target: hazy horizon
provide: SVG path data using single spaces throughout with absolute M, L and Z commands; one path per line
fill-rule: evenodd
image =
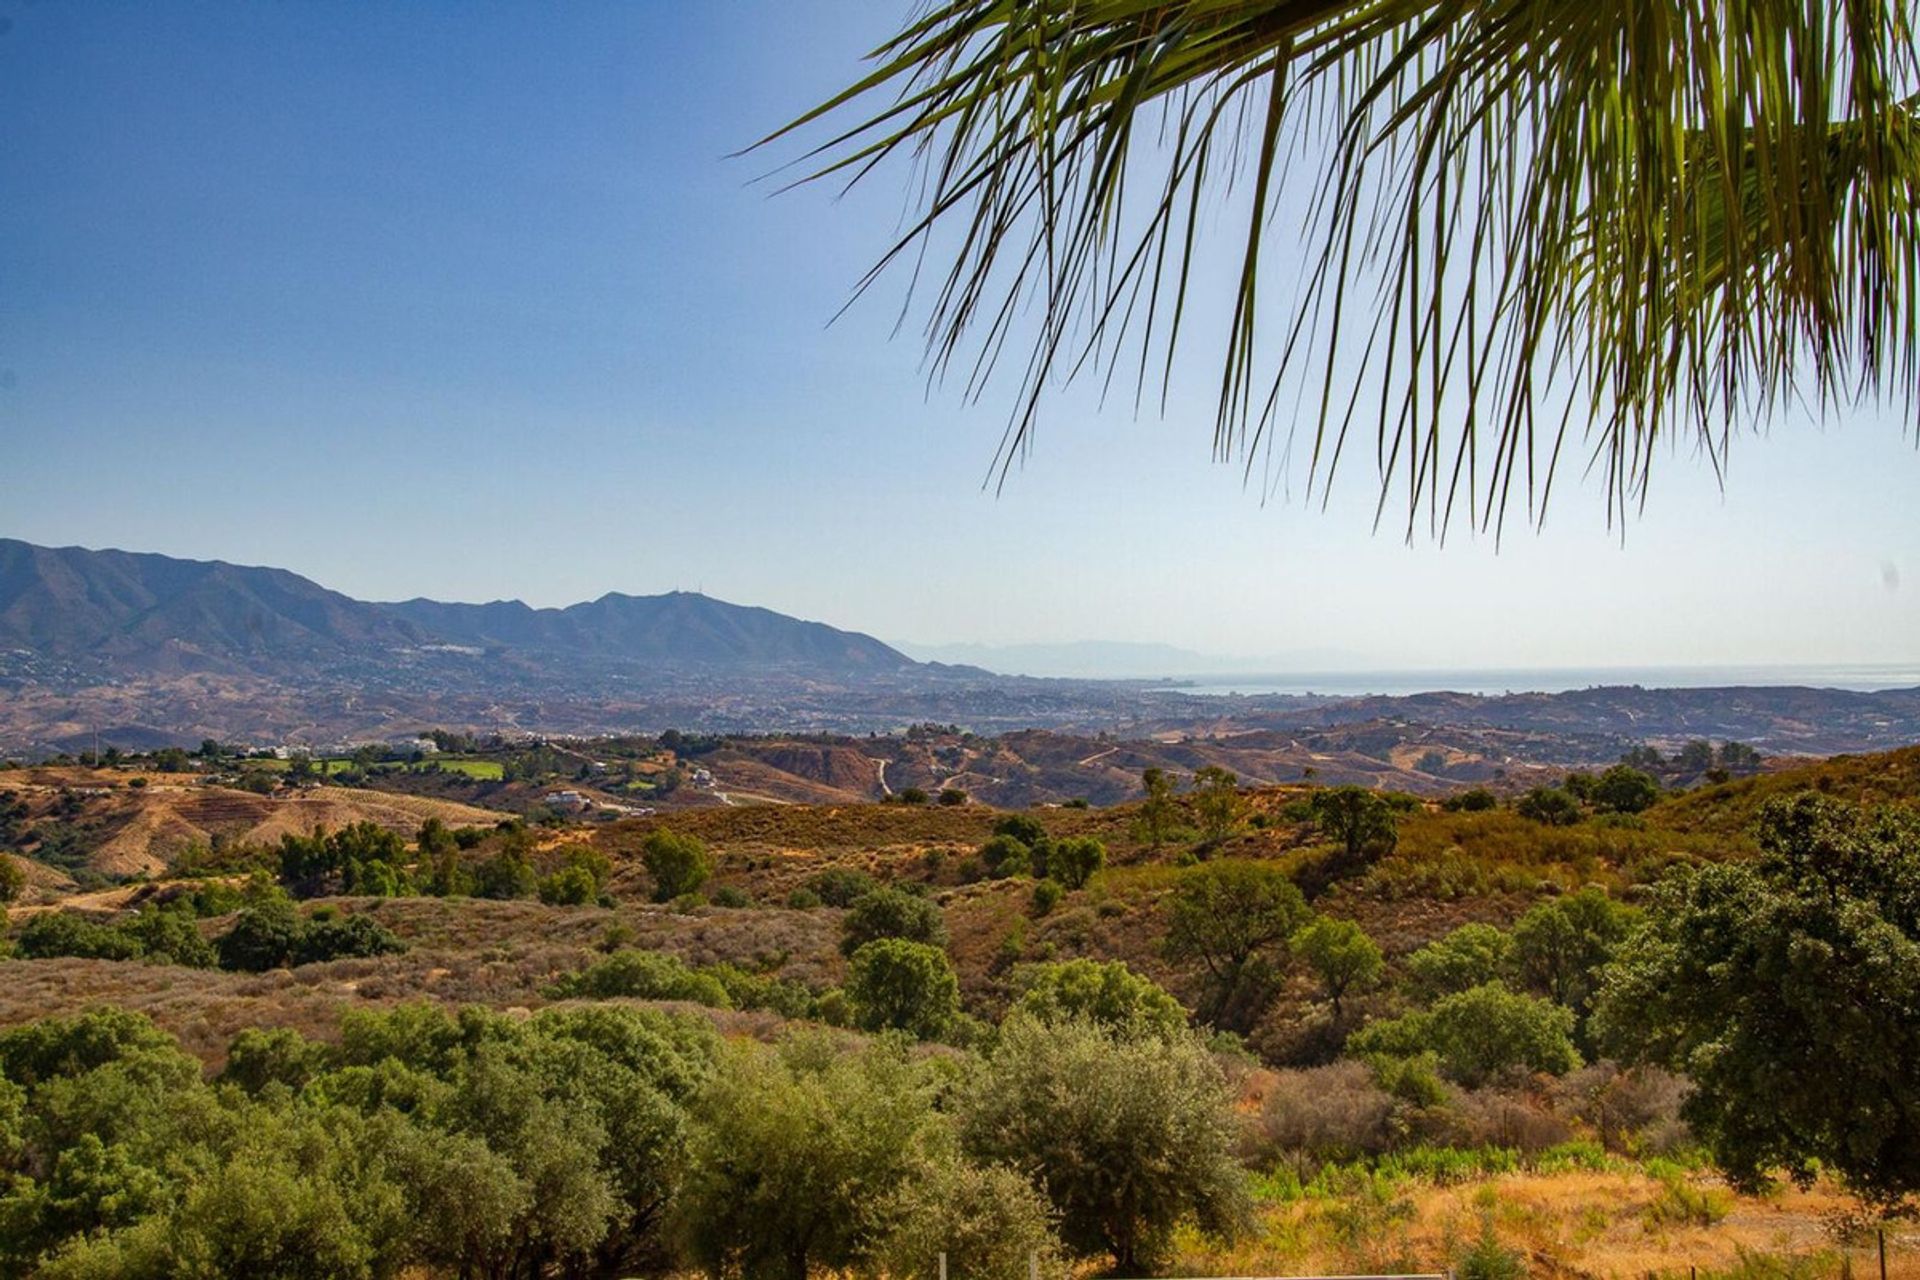
M 1001 495 L 986 482 L 1008 405 L 1004 388 L 970 407 L 953 386 L 927 392 L 913 328 L 892 337 L 904 283 L 891 279 L 835 326 L 826 324 L 898 224 L 899 191 L 775 193 L 755 180 L 794 153 L 727 158 L 847 81 L 908 8 L 836 0 L 816 6 L 582 6 L 554 12 L 436 6 L 353 10 L 213 5 L 188 10 L 0 3 L 0 109 L 20 124 L 0 138 L 10 197 L 0 210 L 0 533 L 43 544 L 104 546 L 287 568 L 360 599 L 520 599 L 539 606 L 684 588 L 865 632 L 898 644 L 1162 644 L 1208 656 L 1349 651 L 1376 669 L 1481 670 L 1910 663 L 1920 634 L 1920 455 L 1894 412 L 1861 412 L 1814 428 L 1798 410 L 1733 443 L 1724 494 L 1701 458 L 1664 450 L 1644 515 L 1610 530 L 1599 491 L 1566 466 L 1544 532 L 1511 523 L 1502 544 L 1458 526 L 1446 546 L 1374 529 L 1369 449 L 1353 453 L 1325 511 L 1283 476 L 1211 463 L 1212 364 L 1200 359 L 1178 382 L 1165 421 L 1081 394 L 1061 400 Z

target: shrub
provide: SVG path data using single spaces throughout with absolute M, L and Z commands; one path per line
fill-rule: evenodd
M 938 947 L 944 946 L 948 934 L 938 906 L 925 898 L 888 888 L 870 892 L 853 903 L 842 922 L 841 953 L 850 956 L 869 942 L 887 938 L 897 938 Z
M 1409 1058 L 1429 1049 L 1437 1054 L 1444 1074 L 1460 1083 L 1474 1087 L 1498 1076 L 1524 1070 L 1563 1075 L 1581 1064 L 1572 1042 L 1573 1013 L 1547 1001 L 1509 991 L 1499 983 L 1489 983 L 1439 999 L 1429 1011 L 1371 1023 L 1349 1038 L 1348 1050 L 1359 1055 L 1377 1054 Z
M 1045 916 L 1055 908 L 1064 895 L 1065 891 L 1060 883 L 1050 878 L 1035 883 L 1031 898 L 1033 912 L 1035 916 Z
M 1498 799 L 1493 792 L 1484 787 L 1474 787 L 1447 797 L 1442 803 L 1443 808 L 1451 812 L 1480 812 L 1493 810 L 1498 807 Z
M 1456 1280 L 1519 1280 L 1527 1274 L 1522 1254 L 1500 1244 L 1494 1232 L 1491 1215 L 1483 1219 L 1480 1233 L 1475 1242 L 1459 1255 L 1453 1271 Z
M 686 1001 L 718 1008 L 734 1007 L 724 984 L 713 975 L 697 971 L 676 957 L 656 952 L 629 949 L 620 951 L 578 972 L 563 977 L 548 987 L 547 994 L 555 999 L 578 998 L 606 999 L 625 998 Z
M 1027 814 L 1014 813 L 1006 815 L 997 821 L 992 829 L 993 835 L 1009 837 L 1030 849 L 1036 848 L 1048 843 L 1049 837 L 1045 827 L 1035 818 Z
M 940 948 L 896 937 L 884 937 L 864 944 L 852 954 L 844 987 L 857 1026 L 866 1031 L 900 1030 L 921 1039 L 935 1039 L 949 1027 L 959 1010 L 958 983 L 950 960 Z
M 550 905 L 582 905 L 595 901 L 598 895 L 598 888 L 592 876 L 586 869 L 576 866 L 566 866 L 539 881 L 537 892 L 540 901 Z
M 856 869 L 835 867 L 817 873 L 807 880 L 806 887 L 820 904 L 842 908 L 850 906 L 853 902 L 878 888 L 877 882 L 868 874 Z
M 965 805 L 969 798 L 966 792 L 956 788 L 949 787 L 939 790 L 937 801 L 942 806 L 955 807 Z
M 377 956 L 405 951 L 405 943 L 372 917 L 363 915 L 340 918 L 328 912 L 306 921 L 300 917 L 283 891 L 272 889 L 249 893 L 249 905 L 240 911 L 232 928 L 216 942 L 216 950 L 221 968 L 255 972 L 344 958 Z
M 1423 1002 L 1430 1002 L 1442 996 L 1498 980 L 1508 971 L 1513 951 L 1513 936 L 1493 926 L 1480 922 L 1461 926 L 1408 956 L 1405 961 L 1409 994 Z
M 134 918 L 119 925 L 119 930 L 137 944 L 142 958 L 155 963 L 170 963 L 197 968 L 213 968 L 217 962 L 215 951 L 199 931 L 190 907 L 160 908 L 149 906 L 143 908 Z
M 878 1250 L 878 1273 L 899 1280 L 939 1280 L 941 1255 L 945 1255 L 948 1275 L 961 1277 L 1028 1276 L 1031 1259 L 1048 1280 L 1064 1280 L 1067 1274 L 1047 1201 L 1016 1169 L 1001 1165 L 983 1167 L 948 1158 L 934 1162 L 925 1177 L 913 1180 L 886 1198 L 881 1216 L 898 1224 Z
M 1047 868 L 1048 875 L 1069 890 L 1082 888 L 1091 876 L 1106 864 L 1107 850 L 1101 841 L 1092 837 L 1070 837 L 1053 843 L 1048 855 Z
M 731 909 L 741 909 L 753 907 L 753 900 L 743 889 L 727 884 L 716 889 L 711 896 L 710 900 L 714 906 Z
M 1568 826 L 1582 821 L 1583 813 L 1579 801 L 1565 789 L 1554 787 L 1536 787 L 1525 794 L 1515 803 L 1515 811 L 1524 818 L 1550 826 Z
M 131 960 L 139 957 L 142 949 L 138 941 L 113 927 L 96 923 L 74 913 L 57 911 L 43 913 L 30 919 L 22 928 L 15 944 L 16 954 L 23 959 L 38 959 L 64 957 L 116 960 Z
M 1230 1092 L 1218 1065 L 1196 1038 L 1127 1038 L 1080 1021 L 1049 1025 L 1018 1017 L 1004 1025 L 994 1050 L 959 1102 L 961 1141 L 976 1159 L 1026 1168 L 1058 1214 L 1062 1240 L 1077 1255 L 1109 1254 L 1117 1274 L 1135 1274 L 1166 1254 L 1175 1227 L 1187 1223 L 1208 1235 L 1234 1236 L 1249 1220 L 1245 1178 L 1233 1154 L 1236 1127 Z
M 928 1067 L 890 1046 L 875 1046 L 857 1054 L 840 1053 L 820 1037 L 795 1037 L 773 1051 L 745 1045 L 726 1055 L 715 1077 L 698 1097 L 686 1157 L 686 1174 L 673 1203 L 687 1263 L 713 1275 L 785 1277 L 862 1270 L 892 1234 L 904 1202 L 929 1175 L 944 1138 L 944 1126 L 934 1109 L 935 1081 Z
M 480 862 L 474 869 L 472 877 L 472 894 L 477 897 L 504 900 L 535 897 L 538 887 L 538 877 L 519 840 L 511 838 L 492 856 Z
M 1684 1176 L 1676 1172 L 1662 1178 L 1660 1189 L 1646 1208 L 1643 1215 L 1648 1227 L 1713 1227 L 1726 1217 L 1730 1207 L 1726 1194 L 1692 1185 Z
M 821 906 L 822 902 L 818 894 L 806 887 L 799 887 L 790 892 L 786 900 L 787 908 L 798 910 L 810 910 Z
M 1011 835 L 997 834 L 988 839 L 980 848 L 978 855 L 990 878 L 1003 878 L 1027 874 L 1033 869 L 1033 853 L 1031 847 Z
M 1303 1154 L 1322 1161 L 1347 1161 L 1383 1154 L 1395 1144 L 1395 1097 L 1378 1083 L 1373 1072 L 1360 1062 L 1349 1060 L 1309 1069 L 1279 1072 L 1269 1090 L 1261 1113 L 1260 1132 L 1269 1156 L 1282 1152 Z
M 1658 784 L 1652 776 L 1622 763 L 1607 769 L 1592 785 L 1592 800 L 1598 809 L 1609 812 L 1632 814 L 1643 812 L 1657 802 L 1660 794 Z
M 654 901 L 665 903 L 698 890 L 711 874 L 712 861 L 704 842 L 693 836 L 677 834 L 666 828 L 659 828 L 649 834 L 642 846 L 643 861 L 654 882 Z
M 9 854 L 0 853 L 0 903 L 15 901 L 24 888 L 26 880 L 25 874 Z
M 1075 1020 L 1087 1021 L 1125 1037 L 1149 1036 L 1168 1037 L 1183 1034 L 1187 1026 L 1186 1011 L 1173 996 L 1120 961 L 1101 962 L 1086 958 L 1067 961 L 1022 966 L 1014 972 L 1014 986 L 1018 993 L 1010 1011 L 1050 1024 Z
M 403 952 L 406 946 L 395 934 L 370 916 L 354 915 L 344 918 L 319 916 L 307 922 L 297 938 L 292 961 L 295 966 L 344 958 L 363 958 Z

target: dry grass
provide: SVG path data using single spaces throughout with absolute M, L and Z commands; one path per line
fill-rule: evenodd
M 1872 1236 L 1843 1240 L 1832 1225 L 1857 1208 L 1856 1202 L 1830 1186 L 1784 1191 L 1766 1197 L 1734 1196 L 1703 1176 L 1693 1181 L 1724 1196 L 1731 1210 L 1714 1225 L 1653 1225 L 1649 1213 L 1666 1184 L 1642 1171 L 1507 1175 L 1445 1188 L 1414 1182 L 1359 1190 L 1337 1199 L 1310 1198 L 1261 1204 L 1254 1236 L 1228 1248 L 1211 1247 L 1194 1237 L 1185 1238 L 1170 1273 L 1189 1276 L 1334 1274 L 1386 1270 L 1445 1272 L 1489 1219 L 1500 1244 L 1520 1252 L 1532 1277 L 1681 1277 L 1733 1268 L 1746 1254 L 1818 1258 L 1818 1275 L 1839 1277 L 1844 1263 L 1860 1278 L 1877 1275 Z M 1889 1280 L 1920 1280 L 1920 1231 L 1909 1221 L 1889 1232 Z

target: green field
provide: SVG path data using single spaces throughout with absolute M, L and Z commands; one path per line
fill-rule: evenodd
M 427 772 L 435 764 L 444 772 L 457 772 L 477 780 L 500 781 L 503 777 L 503 765 L 497 760 L 441 756 L 417 763 L 381 763 L 371 766 L 375 772 Z M 350 771 L 355 767 L 350 757 L 332 757 L 314 760 L 314 764 L 326 777 Z M 290 768 L 290 761 L 275 759 L 258 759 L 246 761 L 246 768 L 276 773 L 287 773 Z

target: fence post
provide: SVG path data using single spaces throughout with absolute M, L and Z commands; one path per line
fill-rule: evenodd
M 1029 1258 L 1029 1280 L 1039 1280 L 1039 1271 L 1037 1251 L 1030 1251 Z
M 1884 1227 L 1879 1227 L 1877 1231 L 1878 1256 L 1880 1280 L 1886 1280 L 1887 1274 L 1886 1240 Z
M 941 1251 L 938 1256 L 938 1280 L 948 1280 L 948 1257 L 946 1251 Z

